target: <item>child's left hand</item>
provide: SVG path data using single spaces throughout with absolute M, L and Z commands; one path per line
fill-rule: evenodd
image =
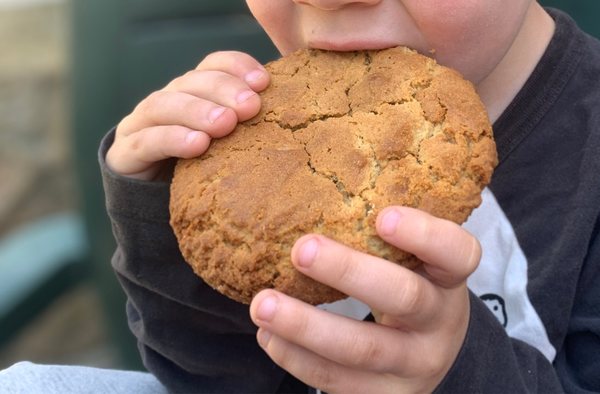
M 293 264 L 303 273 L 370 305 L 378 323 L 358 321 L 321 310 L 273 290 L 264 290 L 255 297 L 250 308 L 252 320 L 260 327 L 257 334 L 259 343 L 276 363 L 307 384 L 330 393 L 345 392 L 371 393 L 402 392 L 432 392 L 451 368 L 461 348 L 468 328 L 470 308 L 466 279 L 477 267 L 482 251 L 477 240 L 465 230 L 451 222 L 439 219 L 418 210 L 404 207 L 390 207 L 382 211 L 377 220 L 377 231 L 384 240 L 419 257 L 425 263 L 415 272 L 390 262 L 351 249 L 319 235 L 307 235 L 297 241 L 292 251 Z

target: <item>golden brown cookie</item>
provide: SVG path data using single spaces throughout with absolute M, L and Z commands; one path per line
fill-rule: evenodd
M 305 233 L 320 233 L 355 248 L 410 267 L 419 264 L 416 258 L 383 242 L 374 231 L 375 217 L 381 209 L 390 205 L 404 205 L 422 209 L 439 217 L 462 223 L 481 202 L 480 191 L 488 183 L 497 160 L 491 127 L 485 110 L 472 85 L 454 71 L 439 65 L 433 60 L 406 48 L 393 48 L 388 50 L 342 53 L 313 50 L 301 50 L 267 65 L 272 78 L 271 85 L 261 94 L 262 110 L 256 117 L 239 125 L 231 135 L 213 142 L 208 152 L 198 158 L 178 161 L 171 188 L 171 222 L 184 258 L 204 281 L 217 290 L 235 300 L 248 304 L 260 289 L 273 288 L 313 304 L 329 302 L 345 297 L 341 293 L 307 278 L 295 270 L 290 261 L 290 250 L 296 240 Z

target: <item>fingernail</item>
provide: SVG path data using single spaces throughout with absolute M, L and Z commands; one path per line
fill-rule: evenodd
M 237 103 L 241 103 L 240 104 L 246 101 L 257 93 L 251 90 L 240 92 L 236 98 Z
M 313 239 L 309 239 L 302 244 L 299 251 L 297 264 L 302 267 L 309 267 L 313 262 L 317 254 L 319 246 L 317 240 Z
M 245 77 L 245 81 L 250 83 L 255 82 L 262 78 L 264 75 L 264 71 L 260 70 L 259 68 L 248 73 Z
M 258 342 L 261 347 L 265 348 L 267 347 L 272 335 L 269 331 L 261 328 L 258 332 L 257 337 Z
M 278 299 L 274 296 L 268 296 L 261 302 L 258 308 L 257 313 L 257 319 L 264 321 L 271 321 L 274 317 L 277 310 L 278 304 Z
M 395 210 L 391 210 L 386 213 L 382 219 L 380 228 L 382 235 L 391 235 L 395 233 L 400 217 L 399 213 Z
M 211 124 L 213 123 L 224 113 L 226 109 L 223 107 L 216 107 L 210 111 L 208 117 L 209 121 Z
M 191 131 L 189 132 L 188 132 L 185 138 L 185 142 L 188 144 L 192 143 L 199 135 L 201 133 L 197 131 Z

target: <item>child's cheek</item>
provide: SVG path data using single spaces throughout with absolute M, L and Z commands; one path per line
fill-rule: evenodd
M 403 2 L 407 10 L 421 30 L 423 34 L 427 36 L 430 42 L 453 42 L 457 45 L 465 45 L 477 40 L 486 41 L 486 33 L 497 32 L 507 27 L 503 23 L 522 17 L 525 7 L 518 4 L 526 5 L 530 0 L 507 0 L 503 1 L 477 0 L 407 0 Z M 509 10 L 512 6 L 514 10 Z

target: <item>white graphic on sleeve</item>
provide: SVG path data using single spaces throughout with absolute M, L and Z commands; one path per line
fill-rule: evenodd
M 548 360 L 553 361 L 556 351 L 550 342 L 542 322 L 530 301 L 526 290 L 527 286 L 527 261 L 509 221 L 490 190 L 486 188 L 482 194 L 483 202 L 471 215 L 467 222 L 462 226 L 478 238 L 482 246 L 483 253 L 481 262 L 478 268 L 468 281 L 469 288 L 483 300 L 505 327 L 508 335 L 526 342 L 540 350 Z
M 499 296 L 495 294 L 488 294 L 480 295 L 480 298 L 492 312 L 498 320 L 502 325 L 505 329 L 507 325 L 507 316 L 506 312 L 505 303 L 503 299 Z

